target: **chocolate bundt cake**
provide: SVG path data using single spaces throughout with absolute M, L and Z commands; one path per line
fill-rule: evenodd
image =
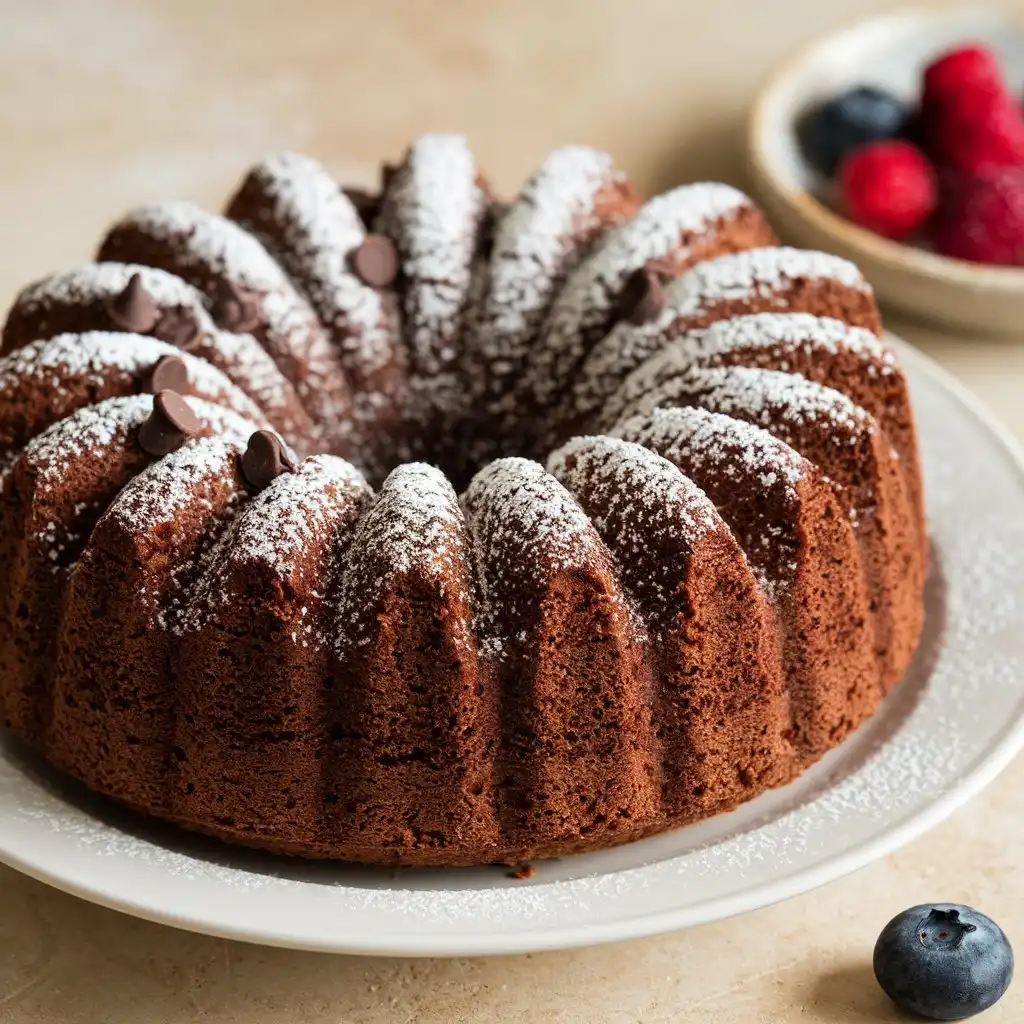
M 147 204 L 117 222 L 100 244 L 97 262 L 45 278 L 19 294 L 3 328 L 0 386 L 0 702 L 1 722 L 69 775 L 133 808 L 227 840 L 296 855 L 411 866 L 514 862 L 606 847 L 717 814 L 793 778 L 870 717 L 911 661 L 922 626 L 926 547 L 919 461 L 906 382 L 881 333 L 872 292 L 854 265 L 833 256 L 778 247 L 762 214 L 727 184 L 686 185 L 642 204 L 606 155 L 580 146 L 556 150 L 509 204 L 495 198 L 462 137 L 431 134 L 416 141 L 376 195 L 343 188 L 313 159 L 284 153 L 254 167 L 220 216 L 183 202 Z

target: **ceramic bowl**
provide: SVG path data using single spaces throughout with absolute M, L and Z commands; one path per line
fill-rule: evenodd
M 837 253 L 855 261 L 873 284 L 880 299 L 899 311 L 943 327 L 978 333 L 1024 335 L 1024 268 L 998 267 L 965 262 L 883 238 L 847 220 L 827 205 L 828 185 L 804 159 L 796 129 L 803 116 L 819 103 L 858 84 L 882 85 L 912 103 L 919 94 L 921 74 L 930 61 L 946 50 L 970 41 L 984 42 L 998 54 L 1006 77 L 1019 96 L 1024 90 L 1024 22 L 995 11 L 911 11 L 871 20 L 821 39 L 793 58 L 772 76 L 754 104 L 748 127 L 749 162 L 758 196 L 784 238 L 798 245 Z

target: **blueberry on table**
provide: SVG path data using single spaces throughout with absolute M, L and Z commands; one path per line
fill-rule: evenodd
M 903 1010 L 936 1020 L 959 1020 L 977 1014 L 993 1005 L 1009 987 L 1013 972 L 1013 952 L 1005 934 L 991 919 L 970 907 L 954 904 L 924 904 L 904 911 L 886 925 L 876 943 L 873 959 L 874 973 L 883 990 Z
M 841 160 L 849 152 L 871 142 L 900 137 L 909 111 L 896 95 L 876 87 L 863 86 L 839 95 L 808 114 L 799 127 L 799 132 L 806 157 L 817 170 L 831 178 Z

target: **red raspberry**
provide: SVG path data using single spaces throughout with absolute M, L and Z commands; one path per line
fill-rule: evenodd
M 934 234 L 934 241 L 937 251 L 949 256 L 980 263 L 1024 266 L 1024 168 L 991 168 L 960 184 L 938 220 Z
M 840 190 L 844 207 L 852 220 L 884 236 L 896 239 L 906 238 L 922 227 L 937 206 L 937 183 L 935 171 L 923 153 L 909 142 L 898 140 L 889 140 L 871 144 L 854 151 L 842 163 L 839 173 Z
M 973 174 L 987 167 L 1024 165 L 1024 116 L 1011 95 L 980 86 L 966 89 L 940 106 L 926 107 L 923 112 L 924 139 L 930 155 L 942 167 L 968 174 Z
M 950 51 L 932 62 L 924 71 L 923 104 L 928 107 L 934 103 L 943 103 L 967 89 L 985 87 L 1005 94 L 1007 90 L 997 58 L 990 50 L 978 43 Z

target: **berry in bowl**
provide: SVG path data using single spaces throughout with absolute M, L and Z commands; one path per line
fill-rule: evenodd
M 885 303 L 915 317 L 949 328 L 992 334 L 1024 334 L 1024 24 L 994 12 L 908 12 L 867 22 L 814 44 L 776 74 L 755 103 L 749 130 L 750 165 L 761 199 L 785 236 L 800 244 L 837 252 L 860 264 Z

